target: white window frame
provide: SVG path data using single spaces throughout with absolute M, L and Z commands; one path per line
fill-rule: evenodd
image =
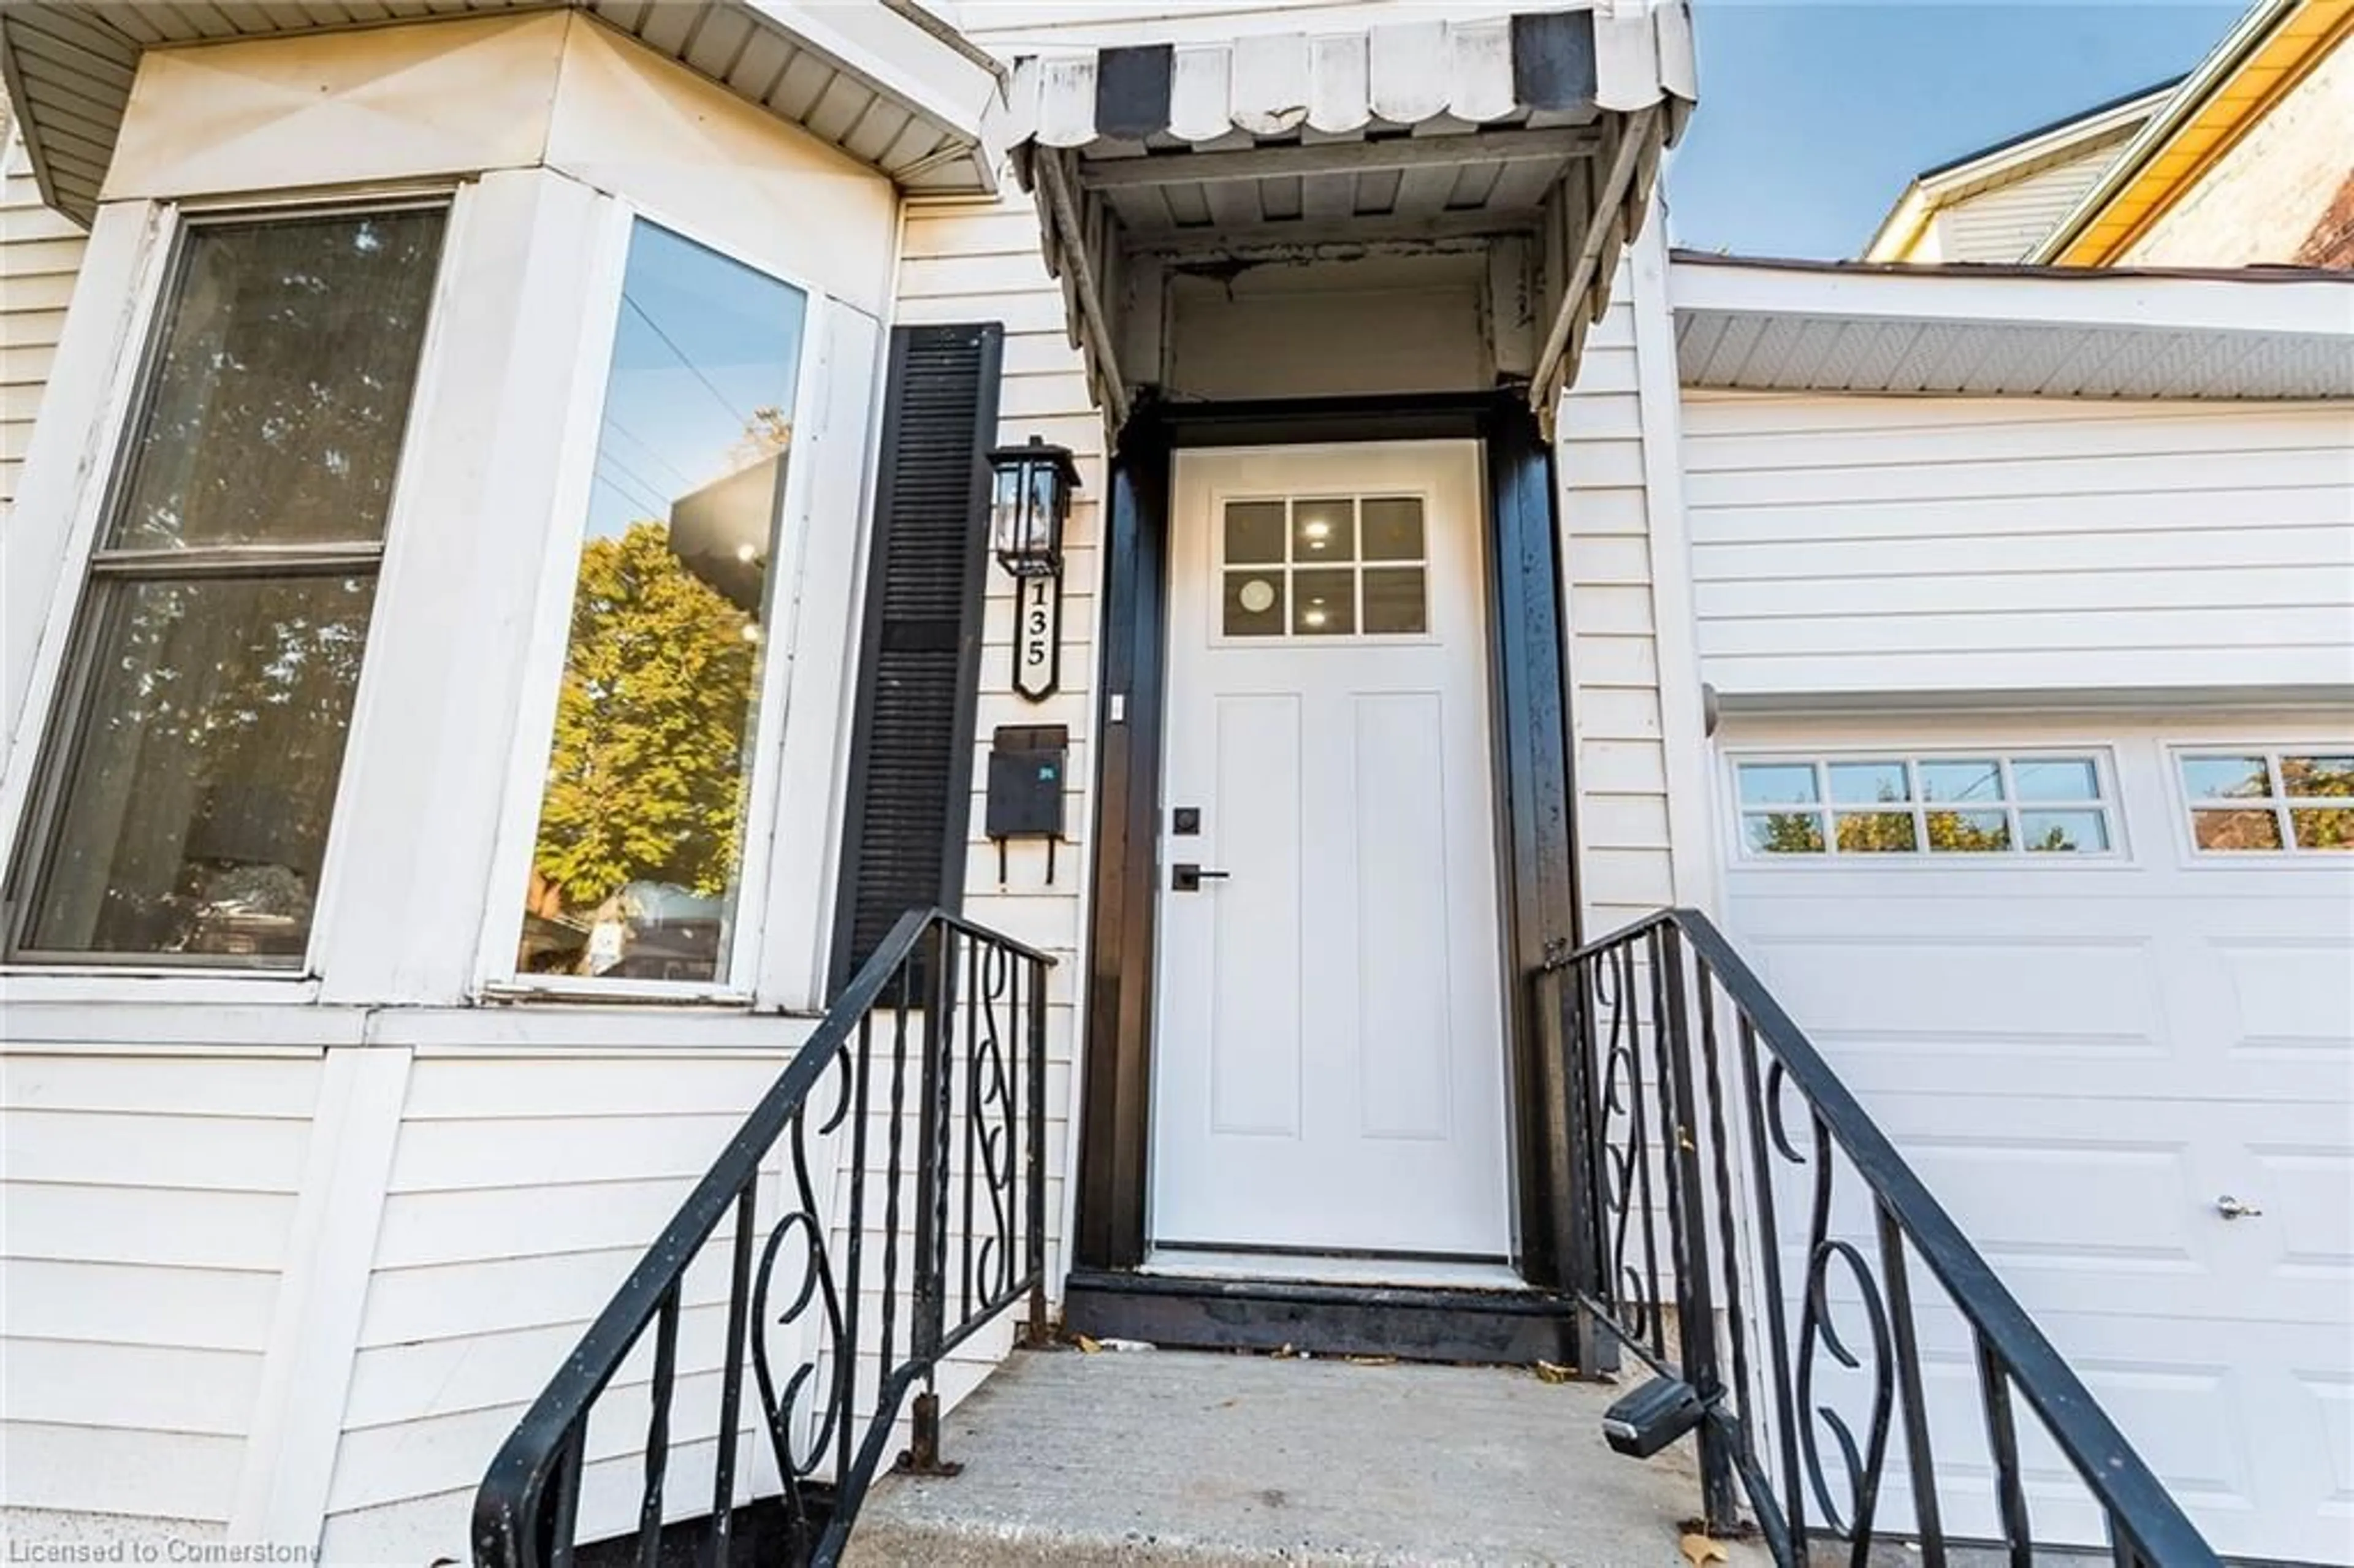
M 419 418 L 440 396 L 458 258 L 465 246 L 472 186 L 465 181 L 435 179 L 376 182 L 341 191 L 201 196 L 126 205 L 122 218 L 138 223 L 142 248 L 131 269 L 103 394 L 83 448 L 73 506 L 53 527 L 62 535 L 53 588 L 0 785 L 0 855 L 5 855 L 9 896 L 0 910 L 0 970 L 16 994 L 112 995 L 114 981 L 141 980 L 143 997 L 161 1002 L 237 1001 L 301 1003 L 315 1001 L 337 943 L 350 934 L 343 863 L 356 827 L 353 799 L 371 713 L 385 700 L 385 644 L 401 638 L 384 593 L 415 533 L 424 454 Z M 307 941 L 299 965 L 263 968 L 234 962 L 173 962 L 143 954 L 13 958 L 16 930 L 54 821 L 38 810 L 44 778 L 63 760 L 52 755 L 72 720 L 58 708 L 69 698 L 96 552 L 120 489 L 143 389 L 154 366 L 166 297 L 190 229 L 215 224 L 430 207 L 444 212 L 443 228 L 376 574 L 377 587 L 349 719 Z M 38 526 L 20 510 L 11 515 L 13 530 Z M 98 257 L 86 255 L 83 272 L 95 273 Z
M 2130 863 L 2131 855 L 2115 746 L 2109 742 L 1967 745 L 1942 742 L 1931 746 L 1900 741 L 1876 745 L 1845 743 L 1810 747 L 1741 747 L 1723 749 L 1722 782 L 1733 864 L 1745 872 L 1786 867 L 1851 870 L 1861 867 L 1945 870 L 2048 868 L 2069 864 L 2095 869 Z M 2001 771 L 2004 800 L 1980 806 L 1915 800 L 1882 808 L 1850 802 L 1847 811 L 1909 811 L 1915 823 L 1916 844 L 1926 845 L 1925 813 L 1931 810 L 2003 811 L 2011 828 L 2011 846 L 1999 851 L 1839 851 L 1835 818 L 1841 808 L 1829 798 L 1827 768 L 1834 763 L 1884 762 L 1919 763 L 1993 761 Z M 2022 847 L 2019 821 L 2022 810 L 2100 810 L 2107 832 L 2107 847 L 2098 851 L 2031 852 Z M 2079 801 L 2022 801 L 2016 793 L 2012 769 L 2018 762 L 2090 760 L 2094 766 L 2097 799 Z M 1757 765 L 1815 766 L 1820 799 L 1810 805 L 1751 809 L 1741 800 L 1740 768 Z M 1750 849 L 1744 829 L 1747 817 L 1779 813 L 1814 813 L 1824 819 L 1825 848 L 1820 852 L 1774 853 Z
M 832 298 L 813 280 L 743 251 L 739 245 L 641 199 L 606 194 L 578 353 L 575 397 L 567 413 L 550 525 L 525 660 L 524 683 L 490 867 L 473 990 L 482 998 L 497 1001 L 750 1006 L 773 982 L 758 971 L 765 954 L 769 883 L 783 798 L 783 746 L 801 612 L 801 581 L 812 524 L 811 493 L 819 465 L 801 433 L 822 397 L 823 345 Z M 765 645 L 751 745 L 752 777 L 746 800 L 739 879 L 726 943 L 725 980 L 707 982 L 520 974 L 515 967 L 548 758 L 568 647 L 571 608 L 617 334 L 630 239 L 642 220 L 801 292 L 805 302 L 794 395 L 795 452 L 789 458 L 778 545 L 768 569 L 773 630 Z
M 2304 743 L 2171 740 L 2161 747 L 2177 845 L 2190 866 L 2310 865 L 2354 868 L 2354 851 L 2306 848 L 2296 844 L 2291 811 L 2297 807 L 2354 810 L 2354 797 L 2296 797 L 2274 794 L 2230 800 L 2208 800 L 2192 798 L 2181 768 L 2185 761 L 2204 758 L 2263 758 L 2269 771 L 2268 783 L 2281 780 L 2284 757 L 2354 754 L 2354 741 L 2316 739 Z M 2193 812 L 2201 810 L 2262 810 L 2271 813 L 2283 838 L 2277 849 L 2223 850 L 2204 848 L 2198 843 Z

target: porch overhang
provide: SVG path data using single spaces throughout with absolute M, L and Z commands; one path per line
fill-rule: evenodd
M 1084 350 L 1097 401 L 1117 429 L 1140 397 L 1168 385 L 1172 284 L 1182 274 L 1230 277 L 1251 265 L 1422 252 L 1482 252 L 1487 269 L 1488 364 L 1496 383 L 1519 387 L 1546 424 L 1606 302 L 1619 254 L 1644 217 L 1662 151 L 1677 138 L 1696 98 L 1692 45 L 1686 0 L 1594 0 L 1474 22 L 1417 21 L 1337 34 L 1251 37 L 1225 42 L 1096 48 L 1020 59 L 1010 93 L 1007 134 L 1017 176 L 1036 198 L 1047 264 L 1065 287 L 1072 342 Z
M 248 0 L 232 7 L 189 0 L 9 0 L 0 10 L 0 69 L 46 204 L 84 225 L 93 217 L 143 54 L 150 48 L 322 33 L 457 16 L 570 9 L 588 16 L 885 174 L 908 191 L 979 195 L 993 191 L 1002 147 L 984 134 L 983 121 L 1002 108 L 1002 69 L 913 0 L 844 5 L 806 0 L 382 0 L 347 5 L 302 0 Z

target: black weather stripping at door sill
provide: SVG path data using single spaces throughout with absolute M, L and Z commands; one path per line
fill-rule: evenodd
M 1405 1360 L 1527 1364 L 1540 1360 L 1566 1364 L 1572 1357 L 1572 1303 L 1567 1297 L 1548 1291 L 1356 1285 L 1247 1279 L 1208 1279 L 1077 1268 L 1066 1284 L 1065 1321 L 1070 1330 L 1094 1338 L 1133 1339 L 1172 1348 L 1277 1351 L 1286 1348 L 1310 1354 L 1394 1356 Z

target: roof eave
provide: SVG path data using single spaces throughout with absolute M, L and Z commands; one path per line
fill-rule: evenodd
M 174 38 L 165 44 L 143 44 L 108 23 L 106 0 L 13 0 L 0 14 L 0 71 L 45 205 L 82 224 L 90 223 L 142 56 L 149 47 L 176 48 L 354 30 L 352 25 L 321 24 L 301 5 L 248 7 L 245 30 L 232 37 Z M 839 149 L 913 190 L 949 194 L 994 194 L 1004 146 L 987 128 L 1004 90 L 1003 71 L 990 58 L 908 0 L 848 7 L 815 0 L 714 0 L 905 110 L 937 131 L 940 144 L 907 168 L 887 167 L 845 144 Z M 461 14 L 422 10 L 366 26 L 427 25 L 508 10 L 592 10 L 591 0 L 490 0 Z M 640 37 L 640 44 L 740 97 L 746 94 L 681 51 L 665 51 Z M 51 138 L 83 143 L 82 168 L 69 181 L 52 154 Z M 781 124 L 799 122 L 764 103 Z M 70 72 L 56 63 L 66 57 L 77 62 Z
M 2354 274 L 2305 269 L 2103 270 L 2024 266 L 1912 266 L 1780 261 L 1672 253 L 1668 288 L 1684 350 L 1707 328 L 1738 322 L 1743 343 L 1775 344 L 1783 360 L 1766 366 L 1751 351 L 1736 366 L 1712 355 L 1702 374 L 1684 366 L 1684 385 L 1698 388 L 1812 393 L 2305 400 L 2354 397 Z M 1920 344 L 1934 335 L 1953 343 L 2009 345 L 2004 352 L 2041 366 L 2026 382 L 2000 385 L 1922 373 Z M 2099 355 L 2069 360 L 2062 345 L 2070 340 L 2101 344 Z M 1978 362 L 1964 354 L 1953 365 L 1974 372 Z
M 1866 260 L 1876 261 L 1897 261 L 1904 260 L 1919 240 L 1938 207 L 1926 192 L 1923 179 L 1915 176 L 1908 185 L 1883 217 L 1861 253 Z

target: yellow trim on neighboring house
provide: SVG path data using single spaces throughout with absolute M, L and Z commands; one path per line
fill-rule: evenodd
M 2302 0 L 2242 59 L 2206 86 L 2200 100 L 2086 219 L 2051 260 L 2071 267 L 2112 265 L 2200 180 L 2215 163 L 2354 31 L 2354 0 Z

